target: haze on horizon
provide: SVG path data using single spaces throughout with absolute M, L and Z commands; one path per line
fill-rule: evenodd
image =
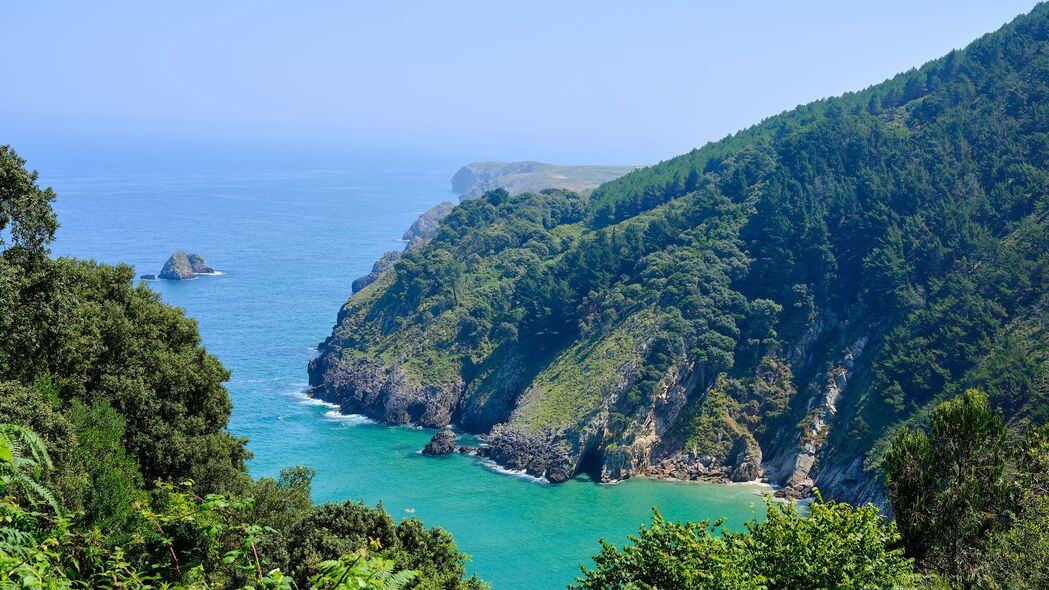
M 349 3 L 330 0 L 298 5 L 240 0 L 226 3 L 50 2 L 7 5 L 0 29 L 7 51 L 7 86 L 0 96 L 4 143 L 11 143 L 36 166 L 86 152 L 103 160 L 132 145 L 142 149 L 273 150 L 304 153 L 369 149 L 440 155 L 450 161 L 533 159 L 564 163 L 636 164 L 666 159 L 808 101 L 866 87 L 960 47 L 1032 8 L 1033 0 L 890 2 L 862 6 L 826 1 L 798 3 L 725 3 L 531 2 L 527 6 L 475 1 L 447 3 Z

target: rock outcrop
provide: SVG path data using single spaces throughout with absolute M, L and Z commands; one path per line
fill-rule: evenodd
M 401 252 L 395 251 L 390 251 L 385 253 L 374 263 L 372 268 L 369 273 L 354 280 L 351 286 L 353 293 L 357 293 L 375 281 L 383 273 L 389 269 L 401 259 Z
M 571 462 L 567 448 L 543 437 L 525 434 L 505 425 L 496 425 L 489 434 L 481 437 L 487 444 L 478 449 L 477 455 L 491 460 L 512 470 L 523 471 L 535 477 L 546 478 L 549 482 L 557 483 L 565 481 L 574 475 L 574 467 Z
M 173 280 L 186 280 L 191 279 L 203 274 L 215 274 L 214 269 L 207 265 L 202 257 L 196 254 L 188 254 L 182 251 L 178 251 L 170 256 L 158 276 L 162 279 Z
M 410 251 L 421 247 L 435 236 L 441 220 L 448 216 L 456 205 L 449 201 L 444 201 L 422 213 L 403 235 L 402 239 L 407 242 L 405 250 Z
M 215 270 L 207 264 L 201 256 L 190 252 L 187 256 L 192 272 L 198 275 L 203 274 L 214 274 Z
M 437 456 L 451 454 L 457 450 L 457 438 L 454 432 L 448 429 L 442 429 L 435 434 L 425 446 L 422 452 L 423 455 L 432 456 Z
M 362 414 L 389 424 L 415 424 L 428 428 L 442 428 L 449 425 L 462 392 L 462 384 L 434 384 L 424 385 L 407 375 L 402 369 L 364 358 L 349 363 L 345 358 L 333 366 L 331 353 L 327 352 L 310 362 L 310 396 L 339 405 L 342 412 L 348 414 Z

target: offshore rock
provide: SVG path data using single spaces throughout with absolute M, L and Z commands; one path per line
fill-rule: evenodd
M 206 263 L 203 258 L 196 254 L 188 254 L 182 251 L 177 251 L 169 257 L 159 275 L 159 278 L 170 280 L 186 280 L 194 278 L 201 274 L 212 274 L 216 271 Z
M 437 456 L 450 454 L 456 451 L 457 442 L 457 438 L 454 432 L 448 429 L 443 429 L 435 434 L 425 446 L 421 453 L 428 456 Z
M 181 251 L 177 251 L 169 257 L 159 274 L 159 278 L 171 280 L 185 280 L 193 278 L 196 276 L 193 270 L 187 255 Z

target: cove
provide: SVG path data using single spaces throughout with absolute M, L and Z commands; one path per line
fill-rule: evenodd
M 396 517 L 417 515 L 429 526 L 441 526 L 453 533 L 459 547 L 474 557 L 470 568 L 498 589 L 564 588 L 597 551 L 602 537 L 619 544 L 650 518 L 654 505 L 670 519 L 724 519 L 731 529 L 763 511 L 762 488 L 632 480 L 614 485 L 598 485 L 582 477 L 556 486 L 493 471 L 475 458 L 459 456 L 431 458 L 418 454 L 433 431 L 377 425 L 353 416 L 344 416 L 304 398 L 306 365 L 328 332 L 354 278 L 367 272 L 381 252 L 402 248 L 399 237 L 421 211 L 449 198 L 448 179 L 456 163 L 412 160 L 358 163 L 351 159 L 334 169 L 254 169 L 210 171 L 193 168 L 91 170 L 49 165 L 40 180 L 59 194 L 55 207 L 62 223 L 52 253 L 134 265 L 137 273 L 155 273 L 175 249 L 198 252 L 223 275 L 180 282 L 150 281 L 148 286 L 198 321 L 205 346 L 232 372 L 228 388 L 234 404 L 229 431 L 248 438 L 254 476 L 275 476 L 283 466 L 308 465 L 317 470 L 313 493 L 317 501 L 360 499 L 370 504 L 381 502 Z

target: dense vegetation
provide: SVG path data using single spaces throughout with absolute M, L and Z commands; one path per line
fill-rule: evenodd
M 605 478 L 627 477 L 666 460 L 697 463 L 705 454 L 731 472 L 745 463 L 764 464 L 767 477 L 804 493 L 815 483 L 831 498 L 883 501 L 879 467 L 894 432 L 927 422 L 932 407 L 973 387 L 983 390 L 1010 425 L 1040 424 L 1049 418 L 1047 303 L 1049 268 L 1049 7 L 1043 6 L 965 48 L 860 92 L 801 106 L 720 141 L 607 183 L 587 196 L 556 190 L 513 196 L 498 190 L 456 207 L 427 247 L 408 254 L 389 273 L 349 300 L 310 375 L 317 394 L 384 419 L 458 424 L 484 433 L 500 422 L 559 449 L 570 474 L 593 458 Z M 374 394 L 365 375 L 393 370 L 404 379 Z
M 827 590 L 901 590 L 920 587 L 921 577 L 914 572 L 911 561 L 896 547 L 900 538 L 893 525 L 883 526 L 877 508 L 871 506 L 855 509 L 844 503 L 814 503 L 808 516 L 800 516 L 793 505 L 777 506 L 769 501 L 766 521 L 749 523 L 744 532 L 716 532 L 718 523 L 670 523 L 655 515 L 650 528 L 642 527 L 638 536 L 630 538 L 632 543 L 621 550 L 606 542 L 595 559 L 596 569 L 584 571 L 577 590 L 602 590 L 622 588 L 651 588 L 689 590 Z
M 41 189 L 14 150 L 2 145 L 0 159 L 0 588 L 265 588 L 480 589 L 486 586 L 475 578 L 465 579 L 465 560 L 446 531 L 425 528 L 416 518 L 397 523 L 382 509 L 351 502 L 315 506 L 309 498 L 313 471 L 302 467 L 285 470 L 279 479 L 251 479 L 245 471 L 245 444 L 224 431 L 232 406 L 223 384 L 229 373 L 201 346 L 196 324 L 143 285 L 134 286 L 131 268 L 47 256 L 58 223 L 51 208 L 54 192 Z

